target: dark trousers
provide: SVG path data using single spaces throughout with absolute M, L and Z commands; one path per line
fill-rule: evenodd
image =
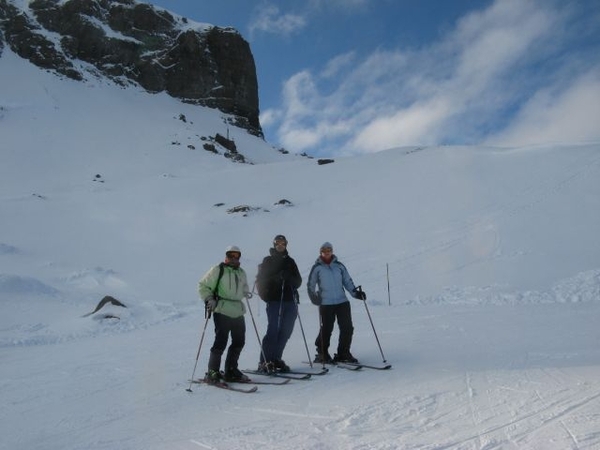
M 319 306 L 319 310 L 321 321 L 321 329 L 315 341 L 315 345 L 318 353 L 324 354 L 328 351 L 335 321 L 337 319 L 339 331 L 339 337 L 337 351 L 337 355 L 346 355 L 350 350 L 354 328 L 353 327 L 350 302 L 346 302 L 336 305 L 323 305 Z
M 225 364 L 225 370 L 232 368 L 237 368 L 240 354 L 245 344 L 245 333 L 246 329 L 244 316 L 234 318 L 218 313 L 213 314 L 215 334 L 215 339 L 211 350 L 211 354 L 209 362 L 209 370 L 219 370 L 220 367 L 221 357 L 225 350 L 228 340 L 230 334 L 231 336 L 231 343 L 228 349 Z
M 262 349 L 264 353 L 264 359 L 261 353 L 259 362 L 263 362 L 265 357 L 268 362 L 282 360 L 283 352 L 288 341 L 292 334 L 297 316 L 297 305 L 292 301 L 273 301 L 267 303 L 266 309 L 268 322 L 266 333 L 262 341 Z

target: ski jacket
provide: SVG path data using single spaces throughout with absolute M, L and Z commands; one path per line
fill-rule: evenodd
M 234 318 L 239 317 L 245 314 L 246 310 L 243 300 L 245 296 L 250 290 L 248 286 L 246 272 L 240 267 L 235 268 L 225 264 L 223 266 L 223 272 L 219 281 L 220 264 L 214 266 L 200 279 L 198 291 L 200 296 L 205 302 L 213 296 L 217 301 L 217 305 L 213 312 L 218 313 Z
M 344 265 L 339 261 L 335 255 L 332 255 L 332 259 L 329 264 L 325 263 L 319 256 L 311 269 L 307 284 L 308 294 L 314 304 L 317 297 L 321 302 L 315 304 L 330 305 L 334 305 L 343 303 L 348 301 L 345 293 L 344 288 L 350 292 L 356 289 L 353 281 Z
M 276 301 L 298 301 L 297 289 L 302 285 L 302 278 L 294 258 L 290 257 L 287 251 L 279 252 L 276 249 L 270 248 L 270 255 L 264 258 L 262 262 L 258 267 L 258 271 L 256 279 L 256 283 L 259 295 L 265 302 Z

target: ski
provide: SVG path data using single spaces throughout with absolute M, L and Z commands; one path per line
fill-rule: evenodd
M 329 363 L 325 363 L 336 367 L 337 367 L 352 371 L 355 371 L 360 370 L 363 366 L 360 364 L 351 363 L 335 362 L 331 362 Z M 303 361 L 303 363 L 309 364 L 309 362 L 307 361 Z M 320 364 L 322 363 L 317 363 Z
M 355 363 L 354 363 L 335 362 L 333 365 L 344 369 L 352 371 L 356 371 L 362 369 L 363 365 Z
M 284 373 L 297 374 L 305 375 L 308 374 L 314 376 L 319 376 L 327 374 L 330 370 L 327 368 L 321 368 L 319 369 L 315 369 L 318 371 L 312 371 L 296 370 L 292 370 L 288 372 Z
M 386 370 L 391 369 L 392 365 L 388 364 L 380 366 L 370 365 L 359 363 L 343 363 L 352 366 L 356 365 L 360 366 L 363 368 L 378 370 Z
M 271 372 L 270 373 L 254 370 L 247 369 L 242 372 L 258 375 L 266 376 L 271 377 L 284 378 L 292 380 L 306 380 L 311 378 L 312 374 L 300 374 L 294 375 L 293 373 Z
M 285 379 L 283 379 L 279 381 L 262 381 L 251 379 L 250 379 L 246 381 L 235 381 L 234 383 L 246 384 L 267 385 L 283 385 L 287 384 L 292 380 L 289 378 Z
M 258 390 L 257 386 L 253 386 L 252 388 L 246 389 L 233 386 L 225 382 L 207 382 L 203 379 L 200 379 L 191 381 L 194 383 L 204 384 L 208 386 L 213 386 L 222 389 L 236 392 L 245 393 L 253 393 Z
M 289 383 L 292 379 L 285 379 L 278 381 L 268 381 L 248 379 L 249 380 L 229 381 L 223 381 L 227 384 L 234 383 L 242 384 L 267 385 L 284 385 Z M 191 381 L 194 383 L 207 383 L 202 379 L 198 379 Z

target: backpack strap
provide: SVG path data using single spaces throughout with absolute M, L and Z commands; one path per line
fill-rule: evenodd
M 213 290 L 213 294 L 216 300 L 218 301 L 219 299 L 217 293 L 219 284 L 221 280 L 224 273 L 224 269 L 225 263 L 221 262 L 219 265 L 219 274 L 217 280 L 217 281 Z
M 224 273 L 224 267 L 225 263 L 221 262 L 219 265 L 219 274 L 214 288 L 213 289 L 213 296 L 218 304 L 219 298 L 217 293 L 219 284 Z M 211 310 L 209 310 L 207 305 L 205 305 L 205 318 L 210 318 L 212 314 Z

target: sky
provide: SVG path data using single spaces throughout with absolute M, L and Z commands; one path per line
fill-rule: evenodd
M 230 127 L 230 135 L 251 165 L 231 162 L 217 143 L 218 154 L 203 150 L 201 145 L 223 128 L 222 113 L 95 77 L 82 83 L 42 70 L 5 48 L 0 58 L 0 433 L 0 450 L 425 450 L 444 449 L 477 450 L 597 450 L 600 446 L 600 143 L 494 148 L 479 146 L 441 146 L 402 148 L 345 157 L 324 166 L 309 158 L 283 153 L 242 129 Z M 189 379 L 204 376 L 215 329 L 205 318 L 197 287 L 201 275 L 223 260 L 226 247 L 235 244 L 242 250 L 241 264 L 252 282 L 277 233 L 285 235 L 303 278 L 299 307 L 303 328 L 298 321 L 283 357 L 295 370 L 308 370 L 319 326 L 318 310 L 307 300 L 306 279 L 323 241 L 329 241 L 355 281 L 367 294 L 366 304 L 350 298 L 354 328 L 352 352 L 361 362 L 373 365 L 392 364 L 390 371 L 330 369 L 329 373 L 281 386 L 259 385 L 256 394 L 240 394 L 202 385 L 190 385 Z M 256 368 L 267 320 L 263 302 L 255 295 L 248 303 L 246 344 L 239 361 L 241 369 Z M 119 299 L 127 308 L 110 305 L 88 316 L 106 294 Z M 251 207 L 246 214 L 229 212 L 241 204 Z
M 556 0 L 457 0 L 453 1 L 331 0 L 253 1 L 153 0 L 149 2 L 199 22 L 235 27 L 250 44 L 257 67 L 262 126 L 267 140 L 291 151 L 320 155 L 370 153 L 397 146 L 465 144 L 524 145 L 571 141 L 587 142 L 600 139 L 600 7 L 595 0 L 562 1 Z

